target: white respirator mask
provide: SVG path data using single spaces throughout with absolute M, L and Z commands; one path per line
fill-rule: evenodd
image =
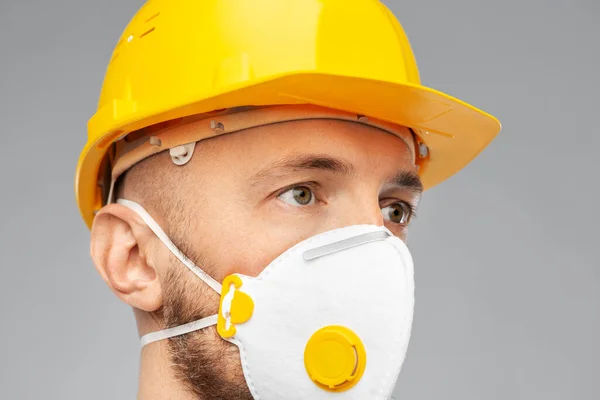
M 121 199 L 119 203 L 135 211 L 179 260 L 221 296 L 219 314 L 180 326 L 148 334 L 140 338 L 143 345 L 216 325 L 219 336 L 238 346 L 245 380 L 254 398 L 265 400 L 298 399 L 333 399 L 376 400 L 390 398 L 405 358 L 413 319 L 414 297 L 414 275 L 412 258 L 405 244 L 384 227 L 369 225 L 351 226 L 319 234 L 294 246 L 275 259 L 256 277 L 234 274 L 226 277 L 221 285 L 182 254 L 148 213 L 137 203 Z

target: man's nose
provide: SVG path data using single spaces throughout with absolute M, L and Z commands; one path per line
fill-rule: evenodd
M 362 197 L 360 198 L 348 199 L 339 205 L 328 220 L 328 224 L 333 225 L 328 228 L 334 229 L 354 225 L 370 225 L 383 226 L 384 222 L 379 203 L 377 198 L 375 200 Z

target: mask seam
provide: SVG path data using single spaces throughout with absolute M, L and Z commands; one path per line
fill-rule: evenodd
M 260 396 L 256 388 L 253 383 L 248 362 L 247 359 L 246 350 L 243 344 L 239 340 L 235 339 L 230 339 L 229 341 L 237 345 L 240 351 L 242 367 L 246 380 L 246 382 L 255 400 L 260 400 Z
M 392 392 L 401 369 L 402 365 L 398 368 L 394 368 L 394 373 L 392 376 L 391 369 L 393 368 L 386 368 L 386 373 L 379 381 L 379 386 L 378 395 L 382 399 L 389 395 L 389 390 L 384 392 L 385 383 L 389 381 L 391 377 L 395 375 L 396 379 L 394 379 L 394 385 L 390 385 Z M 399 354 L 405 353 L 406 347 L 401 345 L 402 349 L 390 353 L 390 358 L 387 365 L 394 365 L 395 361 L 399 359 Z M 413 265 L 406 263 L 405 255 L 397 241 L 392 241 L 391 244 L 399 255 L 405 265 Z M 393 348 L 398 348 L 402 343 L 402 336 L 398 335 L 391 339 Z M 402 327 L 406 328 L 406 318 L 403 318 Z M 408 301 L 410 302 L 410 296 L 406 296 Z M 407 278 L 407 271 L 405 271 L 405 278 Z M 414 290 L 413 292 L 413 299 L 414 297 Z M 407 329 L 401 329 L 404 331 Z
M 408 345 L 410 339 L 412 327 L 412 323 L 414 316 L 414 311 L 408 321 L 406 317 L 403 318 L 403 324 L 404 332 L 407 336 L 405 344 L 402 348 L 401 352 L 393 354 L 390 362 L 394 365 L 393 361 L 395 361 L 399 358 L 398 354 L 404 354 L 404 357 L 402 361 L 396 369 L 394 375 L 392 375 L 389 368 L 387 374 L 381 385 L 380 395 L 385 396 L 390 396 L 397 381 L 402 368 L 402 365 L 406 356 Z M 396 249 L 405 264 L 413 266 L 410 271 L 405 271 L 405 278 L 413 278 L 407 281 L 414 281 L 414 265 L 410 252 L 406 253 L 400 250 L 396 241 Z M 391 377 L 391 376 L 396 376 L 390 390 L 386 393 L 383 392 L 383 382 Z M 410 304 L 412 309 L 414 310 L 414 285 L 413 284 L 412 291 L 413 292 L 406 295 L 406 299 Z M 398 335 L 394 341 L 394 345 L 402 345 L 402 338 Z M 410 263 L 406 263 L 407 260 L 404 258 L 408 255 Z M 402 241 L 401 243 L 405 246 L 405 245 Z M 410 277 L 406 275 L 411 275 Z

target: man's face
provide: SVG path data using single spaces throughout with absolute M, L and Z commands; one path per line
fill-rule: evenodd
M 186 192 L 185 219 L 189 225 L 185 239 L 185 246 L 203 255 L 204 261 L 219 268 L 209 272 L 219 281 L 231 273 L 238 272 L 253 276 L 258 274 L 277 256 L 298 242 L 325 231 L 354 224 L 384 225 L 400 238 L 405 239 L 410 212 L 416 208 L 420 193 L 414 186 L 419 184 L 410 150 L 404 141 L 392 135 L 368 126 L 339 121 L 296 121 L 262 127 L 201 142 L 190 164 L 184 168 L 190 168 L 187 183 L 192 185 L 181 189 Z M 166 221 L 171 226 L 185 221 Z
M 384 225 L 399 238 L 406 239 L 407 224 L 419 200 L 421 190 L 409 145 L 400 138 L 372 127 L 348 122 L 328 120 L 290 122 L 261 127 L 200 142 L 190 163 L 183 167 L 187 170 L 179 186 L 176 220 L 165 220 L 163 216 L 154 216 L 171 234 L 176 245 L 201 268 L 220 282 L 228 275 L 236 272 L 252 276 L 259 274 L 272 260 L 295 244 L 314 235 L 337 228 L 359 224 Z M 251 398 L 245 384 L 236 347 L 224 341 L 211 328 L 171 339 L 168 346 L 178 375 L 187 382 L 189 389 L 206 398 Z M 162 311 L 167 327 L 183 324 L 217 313 L 219 296 L 184 267 L 161 244 L 155 247 L 158 274 L 161 278 L 163 304 Z M 165 162 L 170 162 L 167 154 L 161 154 Z

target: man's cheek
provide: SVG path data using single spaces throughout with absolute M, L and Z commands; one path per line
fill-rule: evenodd
M 225 276 L 235 273 L 240 273 L 249 276 L 257 276 L 276 258 L 301 240 L 294 240 L 293 238 L 267 235 L 255 235 L 254 238 L 250 237 L 241 239 L 239 244 L 231 247 L 228 255 L 220 260 L 228 259 L 228 265 L 223 265 L 222 270 Z

